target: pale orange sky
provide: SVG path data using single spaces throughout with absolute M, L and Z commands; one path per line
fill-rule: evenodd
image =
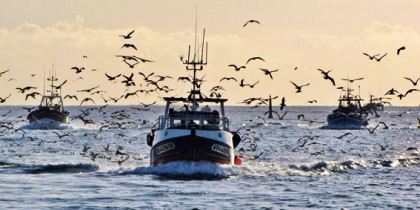
M 37 91 L 42 92 L 44 66 L 47 71 L 54 67 L 61 81 L 69 80 L 63 87 L 63 95 L 79 95 L 79 102 L 66 99 L 65 105 L 78 105 L 83 98 L 92 96 L 99 105 L 104 103 L 100 96 L 77 93 L 76 91 L 100 85 L 99 90 L 107 91 L 104 96 L 117 97 L 126 93 L 126 87 L 121 83 L 111 83 L 103 73 L 128 75 L 134 72 L 135 87 L 130 87 L 127 91 L 132 92 L 139 89 L 149 89 L 139 72 L 170 76 L 177 78 L 188 74 L 179 59 L 179 55 L 187 55 L 188 45 L 194 43 L 195 10 L 198 6 L 198 30 L 206 29 L 206 39 L 209 44 L 209 63 L 200 74 L 206 81 L 202 86 L 202 92 L 208 95 L 211 88 L 216 85 L 222 85 L 226 90 L 221 92 L 224 98 L 229 98 L 227 105 L 237 105 L 246 98 L 275 96 L 286 97 L 287 105 L 313 105 L 306 101 L 317 100 L 317 105 L 336 105 L 340 93 L 317 69 L 332 70 L 330 76 L 334 78 L 339 87 L 347 84 L 339 78 L 366 78 L 352 85 L 366 101 L 370 93 L 379 97 L 392 88 L 404 93 L 411 88 L 420 89 L 420 83 L 415 87 L 403 77 L 420 78 L 418 59 L 420 55 L 420 26 L 419 1 L 365 1 L 356 3 L 352 1 L 280 1 L 276 0 L 256 1 L 239 0 L 235 1 L 212 0 L 142 1 L 130 0 L 114 1 L 52 0 L 48 1 L 0 0 L 0 72 L 11 69 L 0 77 L 0 98 L 12 95 L 3 105 L 38 105 L 40 98 L 25 100 L 25 95 L 17 92 L 16 87 L 37 86 Z M 146 95 L 142 94 L 119 101 L 117 105 L 158 102 L 163 103 L 159 96 L 185 95 L 192 85 L 171 79 L 160 83 L 176 90 L 172 92 Z M 132 70 L 114 55 L 134 55 L 157 61 L 153 63 L 141 63 Z M 420 90 L 400 100 L 394 95 L 390 101 L 394 106 L 418 106 L 420 102 Z M 253 89 L 240 87 L 238 82 L 228 81 L 218 82 L 223 76 L 232 76 L 247 83 L 259 82 Z M 250 62 L 246 68 L 238 72 L 232 70 L 228 64 L 244 65 L 249 57 L 262 56 L 266 62 L 258 61 Z M 388 54 L 379 62 L 369 59 L 363 52 L 371 54 Z M 291 81 L 300 84 L 311 83 L 300 93 L 296 93 Z M 274 80 L 268 77 L 258 68 L 280 69 L 273 74 Z M 118 36 L 136 30 L 131 40 L 125 40 Z M 125 43 L 135 44 L 139 50 L 120 48 Z M 74 66 L 85 67 L 86 71 L 79 74 L 70 69 Z M 244 23 L 252 18 L 262 22 L 243 27 Z M 399 56 L 395 53 L 400 46 L 407 47 Z M 280 100 L 273 102 L 278 105 Z

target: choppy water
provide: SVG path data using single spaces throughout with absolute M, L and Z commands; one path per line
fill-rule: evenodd
M 116 208 L 129 209 L 266 209 L 302 209 L 306 208 L 333 209 L 420 209 L 420 151 L 407 149 L 411 147 L 420 148 L 420 130 L 416 119 L 420 116 L 420 107 L 387 107 L 380 118 L 371 118 L 369 127 L 374 127 L 381 121 L 389 125 L 388 130 L 381 124 L 372 135 L 368 130 L 330 130 L 320 129 L 325 123 L 326 117 L 335 107 L 287 107 L 288 112 L 283 120 L 268 120 L 268 124 L 264 124 L 255 116 L 263 116 L 266 108 L 226 107 L 232 130 L 244 126 L 240 132 L 246 140 L 237 147 L 244 149 L 242 166 L 226 166 L 204 163 L 172 163 L 149 168 L 149 148 L 146 144 L 146 135 L 164 107 L 156 106 L 149 111 L 138 111 L 125 106 L 105 107 L 105 114 L 92 109 L 86 119 L 91 119 L 96 123 L 84 125 L 81 120 L 70 120 L 71 125 L 55 130 L 29 130 L 25 120 L 27 112 L 20 107 L 0 107 L 1 124 L 9 126 L 8 122 L 13 123 L 15 129 L 8 130 L 4 125 L 0 130 L 0 208 L 41 209 L 85 208 L 90 209 Z M 121 151 L 130 155 L 129 159 L 119 165 L 123 157 L 114 155 L 118 146 L 124 147 Z M 93 162 L 89 156 L 91 150 L 96 153 L 102 152 L 108 143 L 110 151 L 98 156 Z M 98 133 L 100 126 L 113 122 L 123 123 L 119 128 L 117 124 Z M 71 117 L 80 114 L 81 107 L 68 107 Z M 111 119 L 118 115 L 112 112 L 121 110 L 127 115 L 128 119 Z M 305 114 L 305 120 L 296 120 L 299 114 Z M 61 139 L 54 132 L 61 134 L 72 134 Z M 85 145 L 91 148 L 85 155 L 82 151 Z M 352 133 L 340 138 L 336 138 L 348 132 Z M 380 145 L 387 148 L 382 151 Z M 17 128 L 24 127 L 24 132 Z

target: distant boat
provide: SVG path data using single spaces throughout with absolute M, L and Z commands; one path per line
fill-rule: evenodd
M 358 96 L 351 95 L 352 89 L 348 87 L 345 92 L 339 99 L 339 104 L 337 109 L 333 110 L 333 113 L 328 115 L 327 118 L 328 124 L 327 128 L 334 129 L 358 129 L 362 128 L 367 125 L 367 117 L 368 113 L 361 107 L 361 103 L 362 99 Z
M 176 161 L 180 161 L 197 162 L 202 161 L 214 163 L 233 165 L 233 164 L 240 165 L 241 161 L 235 154 L 235 149 L 241 141 L 239 134 L 229 130 L 229 120 L 225 114 L 224 103 L 228 100 L 221 98 L 209 98 L 202 95 L 199 89 L 198 80 L 196 77 L 197 70 L 203 70 L 203 66 L 207 64 L 207 57 L 203 61 L 204 47 L 204 35 L 203 37 L 203 46 L 201 58 L 195 54 L 191 60 L 188 52 L 188 59 L 182 62 L 187 65 L 187 70 L 193 70 L 192 89 L 188 97 L 164 97 L 166 104 L 165 113 L 158 118 L 157 128 L 153 128 L 151 132 L 147 136 L 147 144 L 151 146 L 150 155 L 150 165 L 155 166 Z M 214 109 L 208 105 L 219 106 Z M 200 50 L 194 51 L 199 52 Z
M 40 128 L 49 129 L 48 124 L 68 124 L 69 122 L 68 115 L 69 117 L 69 112 L 64 109 L 63 100 L 60 93 L 59 93 L 54 85 L 54 81 L 59 80 L 53 75 L 46 80 L 51 81 L 51 90 L 47 90 L 50 94 L 48 95 L 44 93 L 41 100 L 40 104 L 34 111 L 30 112 L 27 118 L 30 124 L 46 124 L 46 126 Z M 60 90 L 61 92 L 61 87 Z
M 370 97 L 369 103 L 366 104 L 362 107 L 371 114 L 377 117 L 380 116 L 376 113 L 384 111 L 384 104 L 382 100 L 384 98 L 374 98 L 373 94 L 372 96 L 371 94 Z

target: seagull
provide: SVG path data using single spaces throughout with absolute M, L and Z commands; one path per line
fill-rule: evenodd
M 389 125 L 388 127 L 384 122 L 383 123 L 382 121 L 378 123 L 384 125 L 384 128 L 382 129 L 389 129 Z
M 109 81 L 115 80 L 117 77 L 121 76 L 121 74 L 119 74 L 115 76 L 111 76 L 106 73 L 105 74 Z
M 73 70 L 76 70 L 76 73 L 80 73 L 84 70 L 86 69 L 83 67 L 80 68 L 75 66 L 75 67 L 70 68 Z
M 118 36 L 125 38 L 123 39 L 128 39 L 132 38 L 131 35 L 136 31 L 134 30 L 132 31 L 126 35 L 120 35 Z
M 379 123 L 377 126 L 376 124 L 376 127 L 372 129 L 368 128 L 368 127 L 364 126 L 367 130 L 368 129 L 369 133 L 372 134 L 373 134 L 375 130 L 379 127 Z
M 85 102 L 91 101 L 95 104 L 96 104 L 92 98 L 84 98 L 81 102 L 79 106 L 80 106 Z
M 320 71 L 322 71 L 320 72 L 324 75 L 324 79 L 329 80 L 332 82 L 333 86 L 335 86 L 335 82 L 333 78 L 328 75 L 328 73 L 332 71 L 332 70 L 327 71 L 327 72 L 321 69 L 317 69 Z
M 4 98 L 0 97 L 0 103 L 4 103 L 11 95 L 10 93 L 8 96 Z
M 137 50 L 136 46 L 133 44 L 126 44 L 128 43 L 124 44 L 121 48 L 125 48 L 123 47 L 128 48 L 132 48 L 136 50 Z
M 382 146 L 382 145 L 378 143 L 378 144 L 380 147 L 380 148 L 381 151 L 385 151 L 388 147 L 388 145 Z
M 259 57 L 252 57 L 248 59 L 246 63 L 247 65 L 250 61 L 255 60 L 260 60 L 265 62 L 265 60 L 263 58 Z
M 273 70 L 271 70 L 271 71 L 267 69 L 260 68 L 260 70 L 261 70 L 266 74 L 264 75 L 269 75 L 272 80 L 273 78 L 273 77 L 271 73 L 279 71 L 277 70 L 279 69 Z
M 220 82 L 224 80 L 232 80 L 237 81 L 237 79 L 233 77 L 224 77 L 218 81 Z
M 245 70 L 246 66 L 239 66 L 238 68 L 238 66 L 234 64 L 227 65 L 230 67 L 235 67 L 233 68 L 237 71 L 240 71 L 240 69 L 244 68 Z
M 65 83 L 66 85 L 67 80 L 66 79 L 63 83 L 57 86 L 53 86 L 57 89 L 61 89 L 61 88 Z
M 335 138 L 340 139 L 341 139 L 346 136 L 349 135 L 354 135 L 352 133 L 348 132 L 344 134 Z
M 304 85 L 299 86 L 293 82 L 291 81 L 290 81 L 295 87 L 297 89 L 296 93 L 299 93 L 303 91 L 301 91 L 302 87 L 307 86 L 309 86 L 310 83 L 308 83 Z
M 404 77 L 406 79 L 410 81 L 411 81 L 411 83 L 415 86 L 417 86 L 417 84 L 420 79 L 420 76 L 414 83 L 414 80 L 410 79 L 412 78 Z
M 242 79 L 240 83 L 240 86 L 243 87 L 248 86 L 252 88 L 258 83 L 260 82 L 258 81 L 251 85 L 252 84 L 244 84 L 244 79 Z
M 283 110 L 285 106 L 287 106 L 285 102 L 285 97 L 283 97 L 280 105 L 280 110 Z
M 28 86 L 22 88 L 18 87 L 15 89 L 19 90 L 20 93 L 24 93 L 25 91 L 33 89 L 38 89 L 36 87 Z
M 386 92 L 385 95 L 395 95 L 395 93 L 400 93 L 398 91 L 393 88 L 392 89 Z
M 365 55 L 369 57 L 371 61 L 372 60 L 375 59 L 376 55 L 377 56 L 381 54 L 377 54 L 372 56 L 366 53 L 362 53 Z
M 358 78 L 354 79 L 342 79 L 343 81 L 347 81 L 351 83 L 353 83 L 353 82 L 358 80 L 362 80 L 365 78 Z
M 8 70 L 1 72 L 0 73 L 0 77 L 5 73 L 11 70 L 9 70 L 8 68 Z
M 57 132 L 53 131 L 55 132 L 51 132 L 55 134 L 60 138 L 58 139 L 61 139 L 67 136 L 71 136 L 71 133 L 67 133 L 62 135 Z
M 36 92 L 31 92 L 33 93 L 26 94 L 25 101 L 29 98 L 27 97 L 32 97 L 34 99 L 37 99 L 35 98 L 37 94 L 38 95 L 42 95 L 40 93 Z
M 380 60 L 388 54 L 386 52 L 385 54 L 378 58 L 375 57 L 375 58 L 378 62 L 382 61 Z
M 143 76 L 145 81 L 149 80 L 149 77 L 155 74 L 154 72 L 153 72 L 146 76 L 144 73 L 140 72 L 138 72 L 139 74 Z
M 406 49 L 405 46 L 403 46 L 397 49 L 397 55 L 399 55 L 401 50 L 405 50 Z
M 68 98 L 72 99 L 75 98 L 77 102 L 78 100 L 78 99 L 76 95 L 67 95 L 63 98 L 65 99 Z
M 83 90 L 79 90 L 76 92 L 85 92 L 89 93 L 93 90 L 99 87 L 99 84 L 98 86 L 88 89 Z
M 407 90 L 404 96 L 405 98 L 409 92 L 410 93 L 411 93 L 415 91 L 419 91 L 419 89 L 411 89 Z
M 243 27 L 247 26 L 248 23 L 255 23 L 260 24 L 260 22 L 256 20 L 248 20 L 243 26 Z

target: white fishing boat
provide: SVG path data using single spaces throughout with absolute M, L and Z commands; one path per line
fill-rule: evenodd
M 204 96 L 200 91 L 196 75 L 198 71 L 202 71 L 207 62 L 207 42 L 204 46 L 204 30 L 203 35 L 203 44 L 200 50 L 194 50 L 194 55 L 190 58 L 190 49 L 189 47 L 188 58 L 184 61 L 182 57 L 181 59 L 189 71 L 193 71 L 192 85 L 192 89 L 187 97 L 166 97 L 162 98 L 166 101 L 165 113 L 158 118 L 157 126 L 147 136 L 147 144 L 151 146 L 150 155 L 150 165 L 155 166 L 176 161 L 181 161 L 196 162 L 203 161 L 222 164 L 237 165 L 241 165 L 241 160 L 235 154 L 235 148 L 240 143 L 241 139 L 238 133 L 229 130 L 229 120 L 226 115 L 224 105 L 227 99 L 219 98 L 209 98 Z M 195 53 L 201 51 L 201 57 Z

